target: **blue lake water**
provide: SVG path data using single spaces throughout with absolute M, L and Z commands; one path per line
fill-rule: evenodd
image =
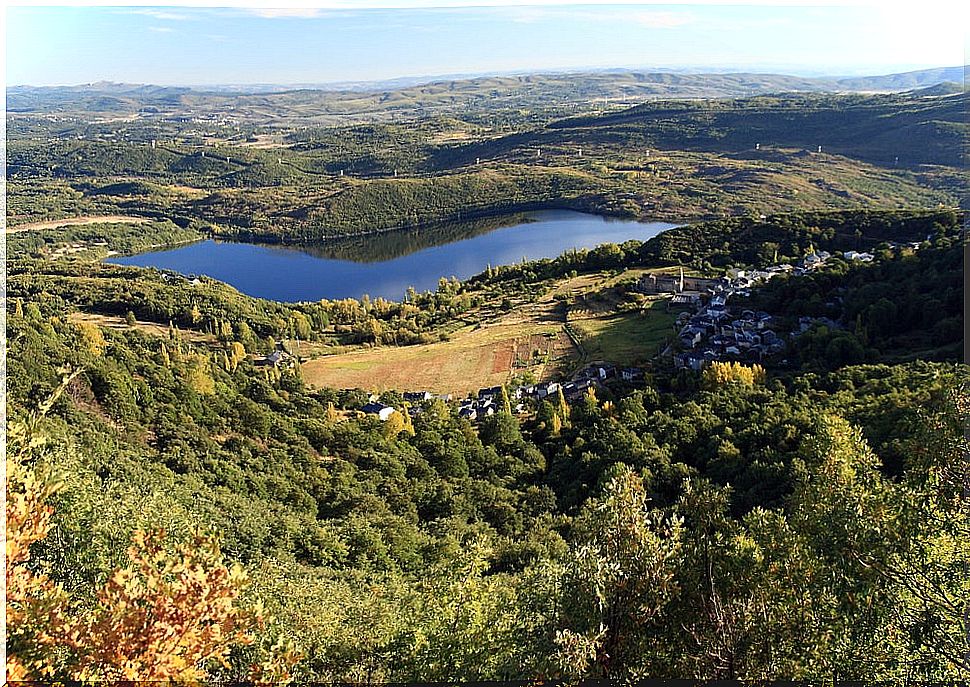
M 591 248 L 606 242 L 619 243 L 632 239 L 646 240 L 675 225 L 661 222 L 643 223 L 570 211 L 550 210 L 406 232 L 388 232 L 306 246 L 279 246 L 207 240 L 168 250 L 111 258 L 110 263 L 172 270 L 185 274 L 206 275 L 227 283 L 248 295 L 286 302 L 368 296 L 400 300 L 410 285 L 420 292 L 435 289 L 441 277 L 465 279 L 485 270 L 490 265 L 512 264 L 527 259 L 553 258 L 572 248 Z

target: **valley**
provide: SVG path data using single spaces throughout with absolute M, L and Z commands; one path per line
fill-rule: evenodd
M 344 84 L 338 88 L 202 88 L 96 83 L 80 87 L 8 87 L 6 257 L 8 674 L 19 680 L 264 684 L 623 683 L 650 678 L 764 681 L 939 682 L 970 674 L 964 650 L 969 526 L 965 436 L 970 378 L 965 360 L 964 281 L 968 212 L 966 91 L 949 83 L 958 72 L 936 69 L 862 78 L 621 70 Z M 260 21 L 324 22 L 290 12 Z

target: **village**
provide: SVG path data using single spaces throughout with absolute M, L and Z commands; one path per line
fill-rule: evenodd
M 786 351 L 787 342 L 819 323 L 837 330 L 844 325 L 825 317 L 800 316 L 796 330 L 785 333 L 780 331 L 780 323 L 769 313 L 757 310 L 733 308 L 728 304 L 734 299 L 748 297 L 754 289 L 783 274 L 798 276 L 808 274 L 826 265 L 833 255 L 826 251 L 813 251 L 794 264 L 780 263 L 759 269 L 728 269 L 722 277 L 689 276 L 681 266 L 675 271 L 650 272 L 641 276 L 633 288 L 642 295 L 665 298 L 668 310 L 681 310 L 675 321 L 676 335 L 671 337 L 653 363 L 671 365 L 675 369 L 700 371 L 714 362 L 763 363 L 770 359 L 779 360 Z M 382 401 L 382 394 L 371 394 L 360 412 L 385 421 L 398 409 L 413 415 L 421 412 L 423 403 L 437 399 L 453 406 L 459 417 L 476 422 L 503 411 L 519 414 L 531 413 L 542 400 L 558 401 L 560 394 L 567 403 L 574 403 L 603 386 L 636 385 L 647 377 L 643 367 L 621 367 L 608 361 L 595 361 L 587 364 L 567 379 L 482 388 L 464 398 L 425 390 L 402 392 L 403 408 Z M 292 368 L 302 362 L 281 344 L 270 354 L 253 358 L 257 367 Z M 846 251 L 839 256 L 850 262 L 872 262 L 875 256 L 869 252 Z M 890 245 L 895 250 L 906 248 L 917 250 L 919 245 Z
M 776 264 L 757 270 L 730 269 L 721 279 L 686 278 L 681 270 L 680 279 L 671 285 L 669 277 L 662 285 L 655 279 L 644 286 L 649 289 L 665 288 L 674 294 L 670 302 L 688 304 L 695 310 L 681 313 L 677 320 L 678 338 L 668 346 L 663 355 L 672 357 L 675 368 L 699 371 L 714 362 L 763 363 L 766 359 L 783 353 L 786 349 L 785 336 L 778 333 L 775 318 L 767 312 L 747 309 L 737 312 L 730 309 L 727 304 L 732 297 L 749 297 L 752 289 L 782 274 L 797 276 L 807 274 L 824 266 L 832 256 L 828 251 L 810 252 L 795 264 Z M 872 262 L 873 254 L 848 251 L 842 256 L 850 261 Z M 795 337 L 810 328 L 818 318 L 801 317 L 798 331 L 790 333 Z M 838 323 L 822 317 L 828 326 L 839 327 Z

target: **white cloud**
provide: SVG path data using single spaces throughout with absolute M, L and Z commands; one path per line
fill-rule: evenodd
M 296 7 L 292 8 L 246 8 L 247 12 L 263 18 L 317 18 L 323 14 L 321 8 L 307 7 Z
M 648 10 L 638 11 L 638 8 L 621 6 L 607 7 L 593 7 L 587 2 L 585 6 L 570 6 L 569 2 L 556 5 L 539 5 L 505 6 L 498 4 L 487 5 L 483 2 L 477 9 L 488 8 L 499 13 L 502 18 L 517 23 L 536 23 L 546 20 L 557 19 L 578 22 L 594 22 L 633 23 L 645 28 L 658 29 L 670 29 L 693 23 L 698 19 L 694 14 L 682 11 Z
M 149 30 L 158 33 L 171 33 L 175 30 L 169 27 L 157 26 L 149 27 Z
M 148 8 L 129 9 L 125 13 L 142 15 L 154 18 L 159 20 L 178 21 L 183 21 L 191 19 L 188 15 L 164 10 L 159 10 Z

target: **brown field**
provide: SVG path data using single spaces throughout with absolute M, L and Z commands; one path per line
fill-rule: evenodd
M 303 364 L 304 379 L 313 386 L 344 388 L 360 388 L 371 391 L 396 390 L 426 390 L 438 393 L 464 394 L 482 387 L 507 383 L 513 374 L 529 370 L 540 379 L 551 377 L 559 365 L 576 354 L 562 331 L 562 321 L 555 317 L 551 306 L 530 306 L 516 314 L 503 317 L 491 325 L 466 327 L 454 333 L 449 340 L 425 345 L 401 347 L 380 347 L 311 359 Z M 551 351 L 548 362 L 537 361 L 526 366 L 515 366 L 516 360 L 531 360 L 532 349 Z M 537 344 L 544 341 L 543 349 Z
M 149 222 L 148 218 L 120 215 L 110 215 L 106 216 L 86 216 L 22 224 L 6 228 L 6 233 L 15 233 L 34 230 L 42 230 L 53 229 L 58 227 L 104 223 L 119 223 L 140 224 Z
M 409 391 L 423 390 L 460 395 L 485 387 L 506 383 L 515 375 L 529 372 L 541 381 L 569 375 L 582 365 L 593 360 L 602 360 L 625 365 L 643 362 L 653 356 L 664 340 L 672 335 L 673 316 L 667 313 L 661 302 L 647 312 L 616 313 L 611 300 L 591 307 L 572 305 L 569 316 L 587 352 L 584 359 L 565 333 L 562 308 L 554 299 L 555 294 L 578 297 L 587 292 L 592 294 L 620 279 L 638 276 L 638 272 L 628 272 L 617 277 L 601 274 L 585 275 L 561 281 L 536 301 L 519 304 L 511 313 L 504 314 L 482 311 L 478 315 L 496 318 L 490 324 L 464 326 L 452 333 L 449 340 L 425 345 L 358 349 L 345 352 L 324 347 L 314 350 L 312 344 L 301 350 L 301 354 L 312 356 L 302 366 L 305 382 L 318 387 L 357 388 L 377 392 L 386 390 Z

